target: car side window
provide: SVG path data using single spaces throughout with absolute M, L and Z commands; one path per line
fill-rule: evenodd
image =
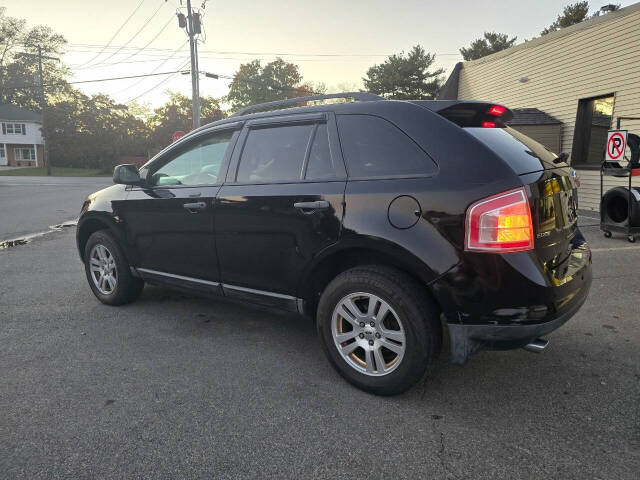
M 329 146 L 327 125 L 324 123 L 318 125 L 310 151 L 306 170 L 305 179 L 324 179 L 334 177 L 335 173 Z
M 298 124 L 292 125 L 257 128 L 250 129 L 242 153 L 237 173 L 237 182 L 249 182 L 292 181 L 300 179 L 302 166 L 311 134 L 314 128 L 314 124 Z
M 203 140 L 177 156 L 153 173 L 151 177 L 151 185 L 156 186 L 198 185 L 219 183 L 220 171 L 226 150 L 233 135 L 233 131 L 226 131 L 214 135 Z
M 338 115 L 337 119 L 342 149 L 344 155 L 349 177 L 358 178 L 434 174 L 437 170 L 436 163 L 408 136 L 392 123 L 379 117 L 368 115 Z

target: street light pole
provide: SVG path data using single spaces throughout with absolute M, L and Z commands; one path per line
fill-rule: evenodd
M 191 6 L 191 0 L 187 0 L 188 33 L 190 42 L 191 68 L 192 84 L 192 106 L 193 128 L 195 129 L 200 126 L 200 105 L 198 68 L 197 47 L 197 41 L 195 36 L 193 16 Z

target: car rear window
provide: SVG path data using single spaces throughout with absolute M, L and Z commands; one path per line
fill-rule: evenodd
M 507 162 L 514 170 L 519 175 L 531 172 L 568 166 L 563 162 L 553 163 L 559 157 L 543 145 L 511 127 L 501 128 L 468 127 L 463 129 L 482 142 Z
M 312 124 L 294 125 L 252 129 L 249 133 L 241 157 L 237 175 L 237 181 L 246 182 L 296 181 L 300 179 L 302 166 L 310 137 L 314 127 L 313 123 Z
M 437 171 L 437 166 L 429 156 L 409 137 L 395 125 L 379 117 L 368 115 L 338 115 L 337 119 L 341 144 L 347 167 L 349 178 L 366 178 L 406 176 L 432 174 Z

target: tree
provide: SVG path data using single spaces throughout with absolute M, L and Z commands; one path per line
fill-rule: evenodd
M 465 61 L 475 60 L 496 52 L 509 48 L 515 44 L 517 37 L 509 39 L 507 34 L 503 34 L 494 32 L 484 32 L 484 38 L 480 38 L 473 41 L 468 48 L 461 48 L 460 51 Z
M 363 78 L 365 90 L 393 99 L 433 99 L 437 94 L 442 83 L 441 75 L 445 72 L 442 68 L 434 71 L 429 71 L 435 60 L 435 54 L 426 53 L 420 45 L 416 45 L 408 54 L 403 53 L 390 55 L 384 63 L 372 66 L 367 72 L 367 77 Z
M 179 93 L 168 91 L 169 99 L 163 106 L 156 108 L 148 118 L 147 125 L 150 130 L 150 145 L 153 147 L 163 147 L 167 145 L 171 142 L 172 135 L 177 131 L 190 131 L 192 127 L 192 117 L 191 98 Z M 202 124 L 210 123 L 224 118 L 227 115 L 222 111 L 219 100 L 209 97 L 201 97 L 200 101 L 201 105 L 201 120 Z
M 149 131 L 143 122 L 132 115 L 125 105 L 118 104 L 109 96 L 102 94 L 88 96 L 75 89 L 71 93 L 48 109 L 46 121 L 43 128 L 45 134 L 49 140 L 49 150 L 52 163 L 58 166 L 89 168 L 97 168 L 107 171 L 111 169 L 119 155 L 146 155 L 148 148 L 147 140 Z
M 44 56 L 58 57 L 63 53 L 63 49 L 67 42 L 63 36 L 52 32 L 51 28 L 44 26 L 36 26 L 27 30 L 26 20 L 5 16 L 5 7 L 0 7 L 0 103 L 11 103 L 31 110 L 40 111 L 41 102 L 38 72 L 38 59 L 36 55 L 40 46 Z M 55 88 L 49 88 L 45 89 L 48 100 L 69 94 L 71 88 L 64 80 L 69 74 L 68 68 L 55 60 L 43 59 L 43 78 L 45 85 L 56 84 Z
M 558 30 L 581 22 L 588 18 L 588 14 L 589 8 L 588 1 L 580 1 L 566 6 L 565 6 L 561 15 L 558 15 L 557 19 L 549 26 L 542 31 L 541 36 Z
M 255 60 L 240 66 L 231 83 L 229 92 L 225 99 L 232 107 L 233 111 L 245 106 L 284 99 L 307 96 L 315 93 L 311 85 L 302 83 L 303 78 L 297 65 L 285 61 L 278 57 L 275 61 L 269 63 L 262 67 L 260 60 Z

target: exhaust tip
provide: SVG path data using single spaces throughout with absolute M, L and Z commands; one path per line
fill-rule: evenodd
M 530 352 L 536 353 L 540 353 L 547 347 L 549 343 L 547 339 L 537 338 L 529 343 L 523 347 L 526 350 Z

